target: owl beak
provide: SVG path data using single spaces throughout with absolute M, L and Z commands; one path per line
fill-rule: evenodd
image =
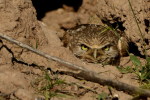
M 97 49 L 95 49 L 93 55 L 96 60 L 97 57 Z

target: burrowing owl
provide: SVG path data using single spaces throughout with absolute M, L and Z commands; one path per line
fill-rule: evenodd
M 64 43 L 68 46 L 75 56 L 81 59 L 91 63 L 95 63 L 110 64 L 116 64 L 121 56 L 124 55 L 128 47 L 127 40 L 124 33 L 115 31 L 109 27 L 105 27 L 100 25 L 88 24 L 85 24 L 77 26 L 76 27 L 71 29 L 67 31 L 64 37 Z

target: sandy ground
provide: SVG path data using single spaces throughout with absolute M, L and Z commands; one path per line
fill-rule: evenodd
M 60 3 L 48 1 L 35 1 L 18 0 L 16 1 L 5 1 L 7 2 L 1 1 L 0 10 L 1 8 L 0 15 L 1 13 L 0 20 L 1 25 L 0 28 L 0 32 L 10 36 L 17 40 L 22 42 L 50 55 L 58 57 L 74 64 L 82 66 L 87 69 L 95 72 L 107 78 L 123 82 L 131 85 L 138 86 L 140 85 L 134 74 L 131 73 L 127 74 L 123 74 L 114 66 L 109 65 L 103 66 L 103 68 L 101 64 L 95 64 L 84 62 L 79 59 L 75 57 L 69 49 L 64 47 L 61 38 L 63 37 L 65 30 L 75 26 L 79 24 L 99 24 L 103 25 L 109 22 L 115 27 L 119 24 L 119 29 L 125 32 L 125 33 L 135 46 L 131 45 L 130 51 L 136 55 L 144 62 L 144 59 L 140 57 L 142 57 L 143 51 L 142 53 L 143 46 L 141 43 L 142 40 L 138 29 L 133 17 L 133 15 L 127 0 L 117 0 L 114 2 L 111 0 L 102 0 L 101 2 L 97 0 L 83 0 L 82 2 L 78 0 L 72 4 L 70 3 L 68 4 L 65 0 Z M 53 87 L 51 91 L 59 90 L 62 94 L 68 95 L 66 96 L 56 96 L 51 99 L 54 100 L 97 100 L 98 95 L 104 92 L 110 94 L 108 86 L 103 86 L 99 84 L 80 79 L 67 75 L 61 74 L 56 71 L 67 71 L 74 72 L 74 70 L 66 68 L 65 66 L 53 61 L 44 58 L 25 49 L 19 47 L 6 41 L 7 40 L 2 40 L 0 47 L 0 100 L 34 100 L 39 97 L 43 97 L 39 90 L 46 83 L 43 77 L 46 74 L 40 69 L 51 69 L 52 71 L 49 70 L 50 77 L 55 81 L 58 78 L 65 81 L 68 84 L 62 84 Z M 136 1 L 132 0 L 131 1 L 135 13 L 138 19 L 141 30 L 145 37 L 147 37 L 143 40 L 147 42 L 146 48 L 148 52 L 148 55 L 150 55 L 149 49 L 150 35 L 149 27 L 150 17 L 150 13 L 149 9 L 150 7 L 149 0 L 145 1 L 141 0 Z M 133 97 L 127 94 L 122 91 L 118 91 L 112 88 L 112 95 L 118 95 L 119 100 L 129 100 Z M 121 58 L 120 65 L 125 67 L 128 66 L 133 66 L 128 56 Z M 36 10 L 37 11 L 37 19 L 36 16 Z M 32 6 L 32 1 L 33 3 L 34 6 Z M 39 2 L 40 5 L 36 4 Z M 40 21 L 37 20 L 38 17 Z M 42 8 L 42 6 L 46 8 Z M 47 5 L 50 4 L 51 6 Z

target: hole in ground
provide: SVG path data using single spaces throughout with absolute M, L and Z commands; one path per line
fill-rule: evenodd
M 115 28 L 113 29 L 118 29 L 122 31 L 124 31 L 126 29 L 123 25 L 124 21 L 123 20 L 122 22 L 120 17 L 113 17 L 116 15 L 112 15 L 113 19 L 112 17 L 112 20 L 110 20 L 106 18 L 101 19 L 102 23 L 107 24 L 109 26 Z
M 74 11 L 78 11 L 79 7 L 82 5 L 83 0 L 32 0 L 33 6 L 35 7 L 37 14 L 37 19 L 40 20 L 44 17 L 46 12 L 60 8 L 64 7 L 63 6 L 63 5 L 67 5 L 68 6 L 73 7 Z
M 149 32 L 150 22 L 148 19 L 144 19 L 145 27 L 146 25 L 145 31 L 148 33 Z
M 131 53 L 142 58 L 145 58 L 145 56 L 141 54 L 139 50 L 138 51 L 138 46 L 133 42 L 129 42 L 129 53 Z

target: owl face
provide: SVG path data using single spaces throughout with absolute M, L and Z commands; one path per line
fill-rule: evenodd
M 73 46 L 75 47 L 70 47 L 75 56 L 76 56 L 81 59 L 88 62 L 93 63 L 100 63 L 105 64 L 114 63 L 115 59 L 116 61 L 119 55 L 119 53 L 117 47 L 112 44 L 108 43 L 104 45 L 87 45 L 82 43 L 78 43 L 80 44 Z
M 69 34 L 68 45 L 70 49 L 76 57 L 77 57 L 85 61 L 92 63 L 112 64 L 115 64 L 118 60 L 120 56 L 120 52 L 118 48 L 118 43 L 120 35 L 119 33 L 118 35 L 109 28 L 98 25 L 88 24 L 84 24 L 86 25 L 81 25 L 67 31 L 67 34 Z

